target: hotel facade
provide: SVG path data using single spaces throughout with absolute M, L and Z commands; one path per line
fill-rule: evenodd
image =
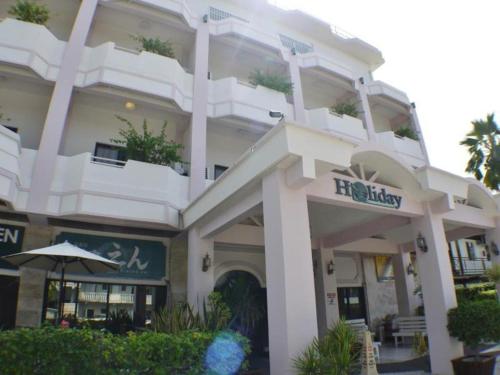
M 119 273 L 102 275 L 68 275 L 64 311 L 83 319 L 104 319 L 114 312 L 127 311 L 140 326 L 167 300 L 186 301 L 197 307 L 231 271 L 251 274 L 267 296 L 268 347 L 272 374 L 291 374 L 291 360 L 341 316 L 364 320 L 373 329 L 386 315 L 413 316 L 420 304 L 424 304 L 433 374 L 452 374 L 450 359 L 463 355 L 462 344 L 447 334 L 447 311 L 457 305 L 448 243 L 483 235 L 488 262 L 499 262 L 500 228 L 498 201 L 481 183 L 430 166 L 415 107 L 405 93 L 371 76 L 384 61 L 380 51 L 363 41 L 302 12 L 279 9 L 262 0 L 64 0 L 44 0 L 52 14 L 46 26 L 19 21 L 8 15 L 11 0 L 0 2 L 0 130 L 0 255 L 47 246 L 64 240 L 122 263 Z M 53 286 L 59 275 L 27 268 L 14 269 L 4 262 L 0 263 L 0 325 L 36 326 L 53 316 L 55 309 Z M 182 163 L 171 167 L 123 159 L 121 149 L 111 142 L 123 127 L 117 114 L 140 127 L 144 119 L 157 135 L 167 120 L 167 137 L 182 145 Z M 294 87 L 289 95 L 250 82 L 249 77 L 255 70 L 288 77 Z M 136 35 L 171 41 L 175 59 L 139 50 Z M 355 105 L 358 116 L 340 115 L 331 109 L 346 102 Z M 400 136 L 402 128 L 414 131 L 416 138 Z M 423 301 L 413 293 L 418 285 L 422 287 Z

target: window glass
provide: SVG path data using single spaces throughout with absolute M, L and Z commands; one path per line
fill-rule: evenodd
M 375 263 L 376 273 L 378 281 L 383 281 L 394 280 L 394 273 L 392 260 L 392 256 L 375 256 Z
M 214 180 L 218 179 L 228 168 L 227 166 L 215 165 L 214 168 Z
M 124 148 L 119 146 L 106 144 L 102 143 L 96 143 L 95 149 L 94 156 L 105 159 L 117 160 L 121 161 L 125 161 L 127 160 L 126 156 L 126 152 Z M 109 163 L 114 163 L 111 161 L 107 161 L 103 160 L 100 162 Z

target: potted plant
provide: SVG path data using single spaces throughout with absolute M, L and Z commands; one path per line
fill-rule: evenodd
M 171 58 L 175 58 L 175 54 L 171 40 L 162 40 L 158 37 L 152 38 L 148 38 L 144 36 L 140 35 L 131 35 L 131 38 L 135 40 L 140 43 L 140 47 L 136 48 L 140 52 L 144 51 L 152 53 Z
M 453 367 L 456 375 L 493 375 L 495 364 L 495 357 L 480 354 L 478 349 L 480 344 L 491 342 L 497 342 L 500 338 L 500 305 L 497 301 L 484 300 L 480 301 L 468 301 L 460 303 L 457 308 L 451 309 L 448 313 L 448 329 L 451 335 L 461 341 L 476 354 L 466 356 L 452 360 Z
M 264 72 L 260 70 L 256 70 L 249 75 L 249 81 L 252 85 L 259 86 L 263 86 L 283 93 L 286 95 L 292 94 L 293 88 L 293 83 L 284 75 L 273 73 Z
M 406 126 L 400 128 L 393 132 L 400 137 L 405 137 L 413 140 L 417 140 L 419 139 L 417 134 L 416 133 L 412 128 Z
M 8 13 L 13 16 L 18 20 L 42 25 L 46 24 L 49 18 L 49 10 L 46 5 L 38 4 L 34 1 L 26 0 L 18 0 L 15 5 L 12 5 L 9 9 Z
M 176 162 L 181 162 L 181 158 L 178 153 L 184 146 L 171 140 L 167 140 L 166 133 L 167 122 L 164 123 L 159 135 L 155 135 L 148 127 L 147 119 L 144 119 L 142 127 L 142 133 L 137 130 L 130 121 L 116 114 L 116 118 L 127 125 L 127 129 L 120 129 L 119 134 L 121 138 L 115 139 L 111 139 L 111 142 L 124 147 L 128 159 L 159 165 L 173 166 Z
M 347 102 L 342 102 L 335 105 L 330 109 L 339 115 L 347 115 L 352 117 L 357 118 L 359 114 L 359 112 L 355 103 Z

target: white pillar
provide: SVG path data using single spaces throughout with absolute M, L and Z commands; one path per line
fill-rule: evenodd
M 206 152 L 207 122 L 208 84 L 209 38 L 209 28 L 208 23 L 200 22 L 196 31 L 195 50 L 194 89 L 190 137 L 190 170 L 189 199 L 192 201 L 204 191 L 205 187 Z
M 330 248 L 321 247 L 319 250 L 315 251 L 315 273 L 316 298 L 317 304 L 318 324 L 319 336 L 323 337 L 332 325 L 339 320 L 339 312 L 337 286 L 335 271 L 331 274 L 328 274 L 328 265 L 331 261 L 335 265 L 333 250 Z
M 492 264 L 500 264 L 500 255 L 495 255 L 492 250 L 492 247 L 493 243 L 496 245 L 498 250 L 500 250 L 500 220 L 498 217 L 495 221 L 496 227 L 493 229 L 486 231 L 486 241 L 490 249 L 491 258 Z M 497 291 L 497 295 L 500 296 L 500 284 L 496 284 Z
M 395 255 L 393 258 L 393 263 L 395 279 L 395 283 L 398 306 L 398 311 L 400 316 L 411 316 L 415 315 L 418 304 L 414 294 L 415 288 L 415 279 L 413 274 L 408 275 L 407 269 L 411 261 L 410 253 L 400 250 L 399 254 Z
M 198 228 L 191 228 L 188 232 L 188 264 L 187 287 L 187 299 L 189 304 L 197 309 L 201 309 L 203 305 L 203 300 L 207 301 L 208 295 L 213 291 L 214 285 L 214 243 L 213 239 L 205 239 L 201 238 Z M 203 271 L 203 258 L 208 254 L 212 264 L 206 271 Z
M 447 316 L 448 310 L 457 306 L 454 283 L 442 217 L 432 212 L 429 203 L 425 203 L 424 216 L 412 220 L 414 239 L 421 233 L 426 240 L 428 251 L 424 252 L 417 248 L 417 258 L 425 309 L 425 314 L 429 343 L 432 374 L 449 375 L 454 374 L 450 360 L 463 355 L 463 346 L 459 341 L 449 335 L 447 327 Z
M 73 87 L 83 53 L 86 41 L 92 22 L 98 0 L 84 0 L 81 4 L 68 42 L 65 49 L 60 70 L 54 88 L 48 110 L 33 171 L 31 189 L 27 205 L 28 211 L 36 213 L 45 213 L 50 189 L 55 172 L 56 162 L 63 135 L 72 94 Z
M 263 198 L 266 274 L 271 374 L 287 374 L 292 373 L 292 359 L 301 353 L 313 339 L 318 334 L 309 222 L 306 193 L 304 189 L 292 189 L 287 186 L 284 171 L 278 170 L 265 177 L 263 181 Z
M 356 81 L 355 87 L 358 91 L 358 93 L 362 106 L 363 115 L 364 119 L 364 124 L 368 134 L 368 139 L 373 141 L 377 141 L 375 128 L 370 106 L 368 98 L 367 89 L 365 85 L 360 81 Z
M 304 124 L 306 123 L 306 117 L 304 101 L 302 86 L 301 82 L 300 69 L 298 65 L 297 55 L 292 52 L 289 59 L 289 65 L 291 81 L 293 84 L 293 91 L 294 113 L 294 120 L 299 123 Z
M 412 103 L 410 109 L 410 114 L 412 123 L 415 130 L 418 136 L 420 145 L 425 158 L 426 164 L 430 165 L 428 154 L 423 135 L 420 125 L 418 117 L 416 112 L 416 108 L 415 103 Z

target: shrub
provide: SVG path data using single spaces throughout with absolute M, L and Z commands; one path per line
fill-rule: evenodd
M 340 115 L 347 115 L 353 117 L 358 117 L 359 114 L 356 103 L 351 103 L 347 102 L 345 103 L 339 103 L 332 107 L 331 109 L 336 113 Z
M 314 375 L 318 374 L 325 375 L 348 375 L 356 372 L 359 366 L 359 360 L 361 348 L 357 334 L 353 330 L 345 321 L 341 319 L 332 327 L 322 339 L 315 338 L 305 351 L 294 360 L 294 367 L 300 375 Z
M 474 284 L 467 287 L 457 286 L 456 289 L 456 294 L 458 303 L 470 301 L 481 300 L 485 300 L 495 299 L 495 283 L 477 283 L 479 284 Z
M 467 301 L 458 305 L 458 307 L 450 310 L 448 313 L 448 328 L 450 335 L 455 337 L 471 348 L 476 349 L 481 342 L 495 342 L 500 340 L 500 304 L 495 301 Z
M 48 8 L 44 5 L 38 5 L 35 1 L 23 0 L 18 0 L 15 5 L 10 7 L 8 13 L 14 16 L 18 20 L 29 22 L 37 24 L 45 25 L 49 18 L 49 12 Z
M 175 58 L 175 53 L 171 41 L 167 40 L 162 40 L 157 37 L 155 38 L 148 38 L 141 35 L 132 35 L 131 37 L 135 40 L 140 43 L 141 47 L 137 49 L 140 52 L 145 51 L 167 57 L 171 58 Z
M 405 137 L 410 139 L 417 140 L 419 139 L 417 134 L 416 134 L 414 130 L 409 127 L 402 127 L 398 129 L 393 133 L 401 137 Z
M 266 87 L 283 93 L 286 95 L 292 94 L 293 88 L 293 83 L 289 79 L 289 78 L 283 75 L 263 72 L 260 70 L 256 70 L 250 74 L 249 78 L 249 82 L 253 85 L 258 86 L 258 85 Z
M 185 332 L 175 335 L 151 332 L 145 332 L 140 334 L 130 333 L 126 336 L 118 336 L 93 330 L 60 329 L 48 326 L 37 329 L 19 329 L 0 332 L 0 374 L 5 375 L 35 375 L 40 374 L 63 375 L 69 374 L 76 375 L 85 374 L 108 375 L 124 373 L 129 374 L 153 374 L 157 375 L 178 374 L 198 374 L 207 373 L 206 365 L 207 361 L 206 354 L 211 346 L 221 337 L 229 341 L 239 350 L 226 354 L 227 361 L 234 361 L 249 354 L 249 344 L 247 339 L 237 334 L 222 332 Z
M 127 125 L 127 129 L 120 129 L 119 134 L 122 139 L 111 139 L 111 142 L 124 146 L 126 150 L 126 154 L 128 159 L 161 165 L 171 165 L 176 162 L 180 162 L 181 159 L 178 153 L 184 146 L 173 141 L 167 141 L 166 136 L 166 131 L 167 123 L 166 120 L 159 135 L 154 135 L 148 128 L 147 120 L 143 119 L 142 134 L 138 132 L 130 121 L 116 114 L 116 118 Z

